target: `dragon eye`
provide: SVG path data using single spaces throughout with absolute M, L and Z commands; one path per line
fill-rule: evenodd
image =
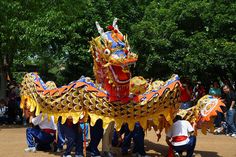
M 110 55 L 110 50 L 109 49 L 105 49 L 104 52 L 105 55 Z

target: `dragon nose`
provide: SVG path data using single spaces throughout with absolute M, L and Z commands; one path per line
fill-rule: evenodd
M 126 53 L 122 50 L 119 50 L 114 53 L 114 54 L 121 58 L 121 57 L 124 58 L 126 57 Z

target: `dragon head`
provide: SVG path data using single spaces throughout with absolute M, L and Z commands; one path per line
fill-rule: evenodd
M 127 35 L 123 35 L 119 30 L 117 24 L 117 18 L 115 18 L 112 25 L 108 26 L 109 31 L 105 32 L 98 22 L 96 22 L 96 26 L 100 36 L 93 38 L 90 44 L 90 51 L 92 54 L 94 62 L 94 68 L 93 68 L 97 83 L 101 84 L 104 89 L 107 90 L 108 94 L 110 95 L 111 101 L 116 101 L 129 96 L 129 86 L 131 75 L 129 68 L 129 65 L 136 63 L 138 56 L 134 53 L 130 51 L 130 47 L 127 39 Z

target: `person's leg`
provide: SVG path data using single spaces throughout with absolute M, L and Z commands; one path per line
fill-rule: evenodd
M 214 120 L 214 126 L 216 127 L 220 127 L 221 125 L 222 117 L 221 116 L 221 112 L 218 112 L 217 110 L 217 115 Z
M 31 128 L 27 128 L 26 131 L 26 136 L 27 144 L 29 148 L 36 147 L 36 145 L 34 137 L 37 137 L 40 131 L 39 129 Z
M 232 122 L 233 124 L 231 125 L 234 125 L 234 134 L 236 134 L 236 109 L 233 109 L 233 113 Z
M 63 148 L 63 146 L 65 142 L 64 127 L 61 123 L 61 116 L 58 121 L 57 127 L 58 135 L 57 145 L 58 151 L 62 150 Z
M 73 126 L 69 126 L 65 123 L 64 125 L 63 123 L 63 129 L 65 137 L 67 140 L 66 145 L 66 149 L 64 153 L 64 156 L 70 155 L 72 150 L 75 143 L 76 137 L 76 133 L 74 129 L 73 130 Z
M 124 124 L 122 127 L 122 132 L 124 133 L 124 137 L 123 141 L 121 145 L 121 148 L 122 154 L 128 154 L 128 151 L 131 145 L 131 140 L 133 136 L 133 132 L 130 131 L 128 127 L 128 124 Z
M 76 133 L 75 145 L 76 149 L 75 150 L 75 155 L 79 155 L 83 156 L 83 130 L 77 128 L 75 131 Z
M 228 122 L 229 122 L 230 115 L 228 111 L 226 113 L 226 125 L 227 123 L 226 127 L 227 125 L 226 132 L 227 135 L 232 134 L 231 129 L 231 128 Z
M 112 140 L 112 146 L 114 147 L 118 147 L 119 141 L 119 132 L 114 129 Z
M 53 136 L 49 134 L 44 132 L 38 128 L 27 128 L 26 132 L 27 142 L 28 148 L 31 148 L 36 149 L 37 146 L 43 146 L 42 149 L 50 149 L 50 142 L 51 144 L 54 140 L 54 137 Z M 27 150 L 24 151 L 32 151 L 27 149 Z
M 44 150 L 50 150 L 52 149 L 50 144 L 53 143 L 53 142 L 55 138 L 56 137 L 52 135 L 47 133 L 42 130 L 41 129 L 39 133 L 35 138 L 35 139 L 37 142 L 36 141 L 37 147 L 37 149 Z
M 143 156 L 144 155 L 146 155 L 146 153 L 144 149 L 144 133 L 143 129 L 140 124 L 141 123 L 136 123 L 135 126 L 133 133 L 134 145 L 134 151 L 138 153 Z
M 233 110 L 228 110 L 227 112 L 227 116 L 226 114 L 227 118 L 226 116 L 228 127 L 228 129 L 229 133 L 236 134 L 236 130 L 234 118 L 235 118 L 235 109 L 231 109 Z
M 192 155 L 193 155 L 196 144 L 196 136 L 190 136 L 189 138 L 190 140 L 188 144 L 187 145 L 187 156 L 185 157 L 192 157 Z
M 26 126 L 27 124 L 27 118 L 26 120 L 25 116 L 22 117 L 23 123 L 23 125 Z
M 97 147 L 98 147 L 99 144 L 103 136 L 103 132 L 102 121 L 100 118 L 99 121 L 98 119 L 94 126 L 90 126 L 90 137 L 91 139 L 88 147 L 87 150 L 91 152 L 91 156 L 99 156 L 100 154 L 100 153 Z

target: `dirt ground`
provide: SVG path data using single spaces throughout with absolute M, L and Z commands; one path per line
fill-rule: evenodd
M 26 148 L 25 133 L 26 128 L 13 126 L 0 126 L 0 157 L 51 157 L 60 156 L 62 155 L 57 153 L 37 151 L 36 153 L 25 153 L 23 148 Z M 199 134 L 197 137 L 197 143 L 195 151 L 195 157 L 236 157 L 236 138 L 229 137 L 222 135 L 216 135 L 208 134 L 207 136 L 203 135 L 199 132 Z M 156 141 L 156 137 L 153 131 L 147 133 L 145 140 L 145 147 L 147 154 L 153 157 L 162 157 L 166 156 L 168 147 L 165 141 L 164 134 L 159 142 Z M 118 147 L 113 149 L 117 154 L 118 157 L 120 156 Z M 98 148 L 101 150 L 101 143 Z

